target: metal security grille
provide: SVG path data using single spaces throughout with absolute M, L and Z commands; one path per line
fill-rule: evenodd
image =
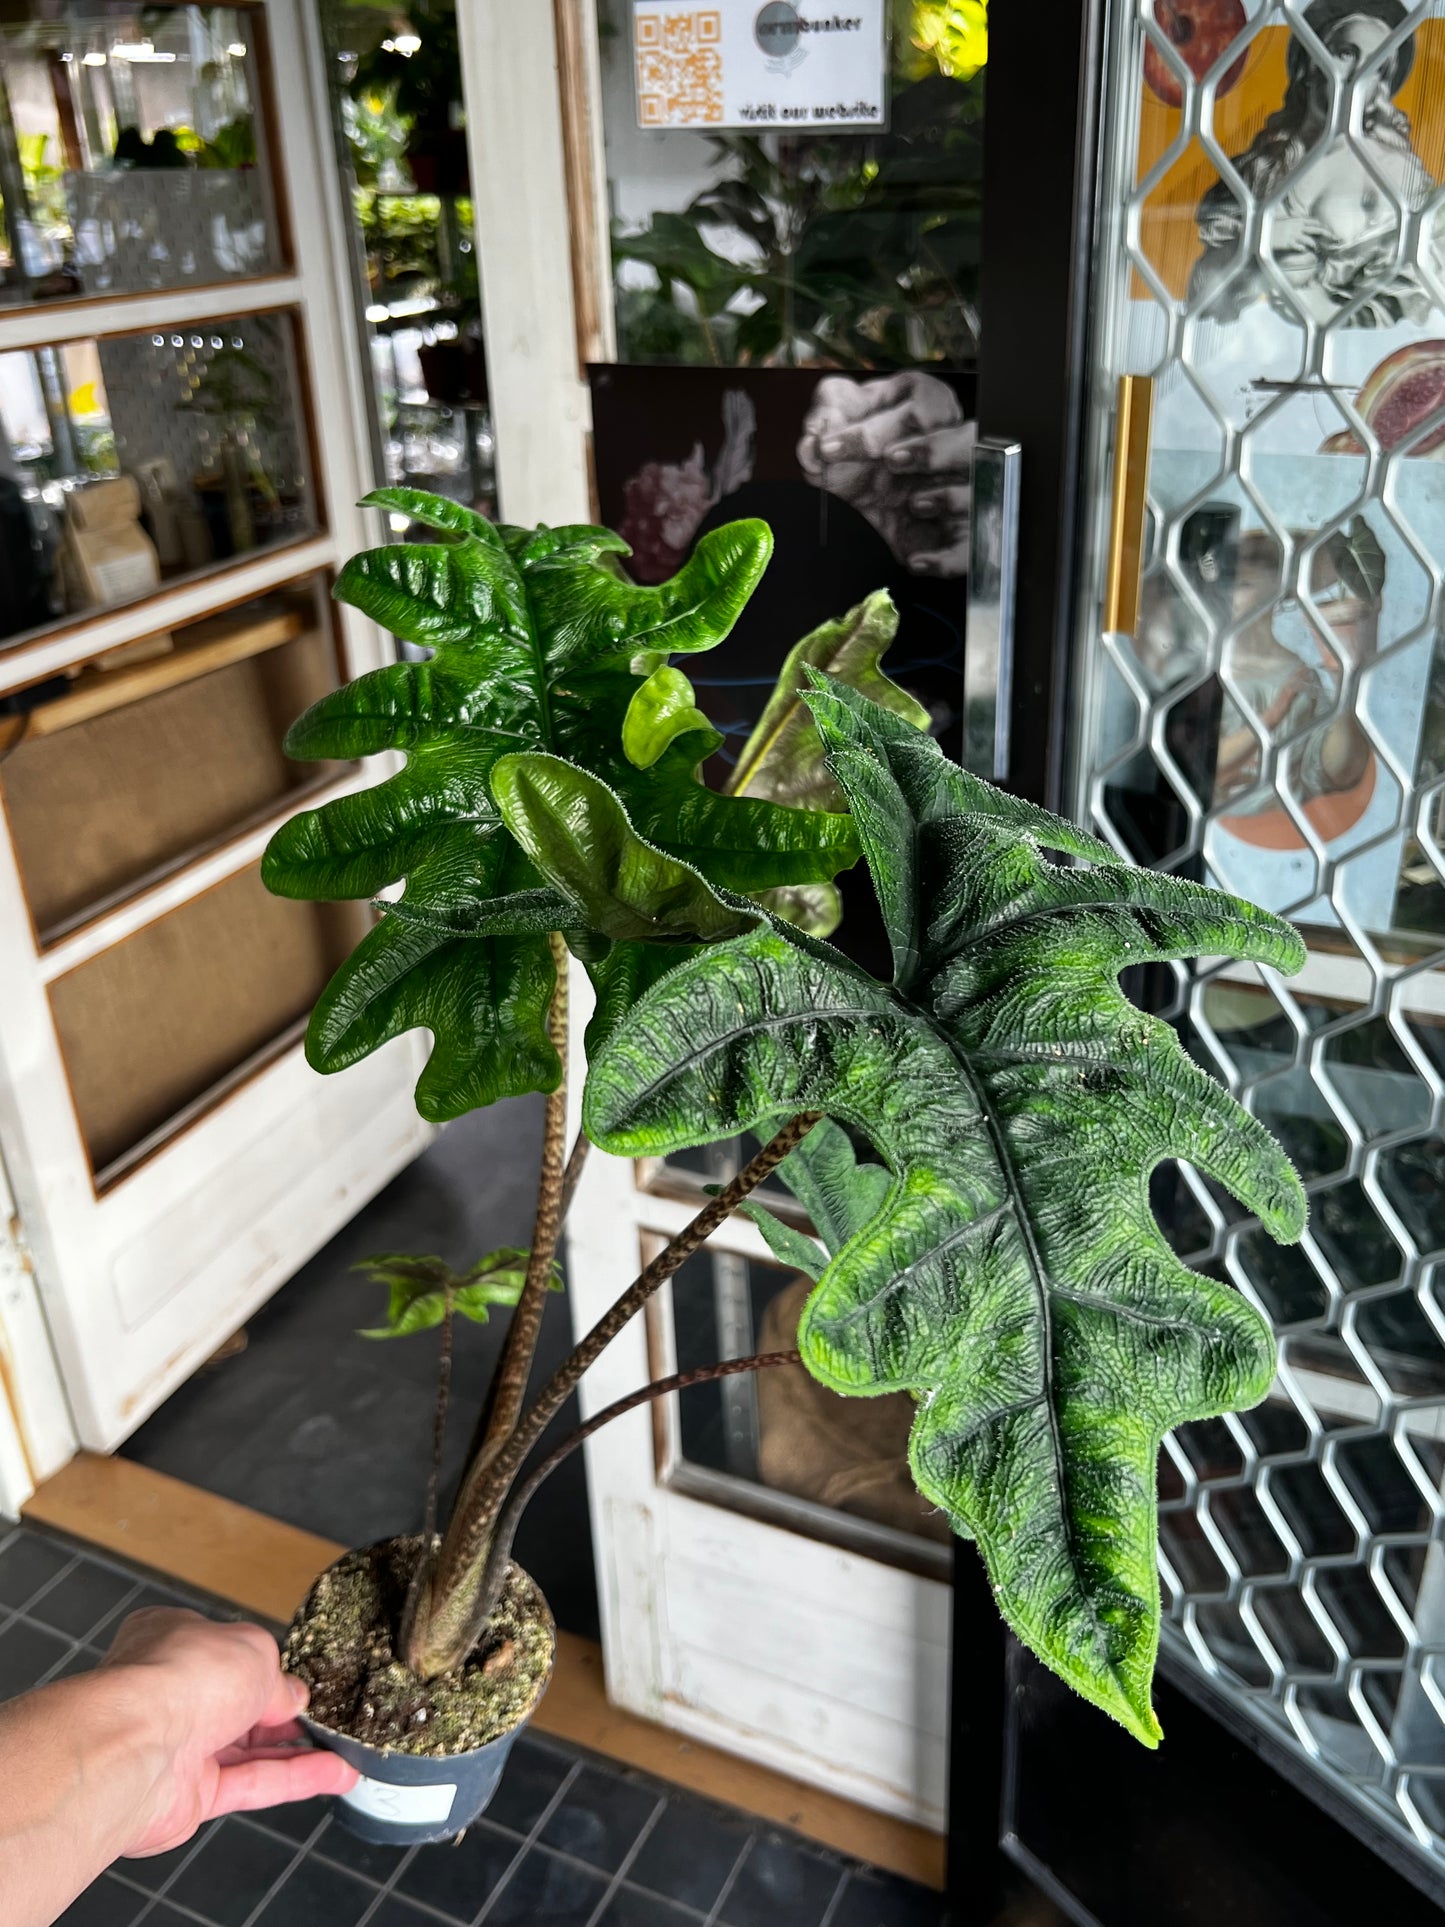
M 1300 1166 L 1312 1203 L 1303 1243 L 1283 1251 L 1193 1170 L 1160 1177 L 1158 1204 L 1183 1256 L 1232 1282 L 1271 1317 L 1279 1339 L 1280 1371 L 1268 1401 L 1245 1416 L 1182 1428 L 1161 1458 L 1161 1534 L 1167 1649 L 1296 1746 L 1301 1759 L 1433 1856 L 1445 1855 L 1445 598 L 1445 23 L 1440 5 L 1380 0 L 1127 0 L 1112 24 L 1102 239 L 1096 270 L 1096 554 L 1108 552 L 1108 472 L 1116 377 L 1155 379 L 1146 566 L 1137 627 L 1092 641 L 1077 744 L 1077 808 L 1131 858 L 1231 887 L 1293 918 L 1309 941 L 1310 962 L 1295 980 L 1221 962 L 1160 972 L 1142 991 L 1175 1018 L 1190 1049 L 1281 1137 Z M 1090 584 L 1083 633 L 1096 635 L 1103 582 Z

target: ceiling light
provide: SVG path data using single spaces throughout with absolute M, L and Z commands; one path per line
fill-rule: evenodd
M 234 42 L 229 44 L 226 51 L 229 57 L 240 60 L 246 56 L 247 48 L 244 43 Z
M 100 51 L 89 51 L 82 57 L 82 64 L 88 67 L 101 67 L 107 64 L 107 55 Z
M 409 58 L 421 48 L 421 37 L 409 29 L 404 32 L 395 36 L 393 44 L 395 51 L 405 57 Z

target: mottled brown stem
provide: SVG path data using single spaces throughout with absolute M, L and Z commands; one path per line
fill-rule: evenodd
M 422 1677 L 432 1677 L 458 1663 L 470 1648 L 467 1629 L 488 1619 L 493 1604 L 481 1592 L 483 1566 L 497 1522 L 512 1485 L 541 1434 L 612 1339 L 754 1189 L 768 1177 L 817 1123 L 819 1112 L 794 1116 L 649 1264 L 631 1286 L 575 1348 L 544 1387 L 502 1448 L 490 1460 L 474 1462 L 466 1477 L 429 1582 L 424 1631 L 406 1660 Z
M 562 1061 L 562 1081 L 547 1097 L 539 1190 L 526 1277 L 510 1323 L 478 1439 L 474 1438 L 469 1463 L 485 1465 L 498 1453 L 514 1431 L 521 1415 L 534 1359 L 566 1203 L 566 1176 L 563 1163 L 567 1105 L 568 996 L 568 952 L 562 937 L 555 932 L 549 937 L 557 981 L 548 1017 L 548 1034 Z
M 585 1132 L 579 1129 L 568 1158 L 562 1181 L 561 1218 L 564 1223 L 591 1146 Z
M 454 1290 L 449 1282 L 444 1288 L 444 1309 L 438 1372 L 438 1385 L 433 1430 L 433 1448 L 426 1500 L 423 1531 L 425 1543 L 430 1544 L 436 1532 L 438 1492 L 448 1406 L 453 1355 L 454 1315 Z
M 519 1521 L 538 1489 L 572 1452 L 608 1423 L 657 1398 L 736 1375 L 781 1366 L 802 1364 L 799 1350 L 791 1350 L 755 1355 L 680 1372 L 651 1383 L 614 1402 L 572 1432 L 514 1488 L 498 1520 L 489 1550 L 479 1592 L 479 1603 L 501 1593 Z M 478 1613 L 468 1631 L 468 1650 L 478 1641 L 491 1613 Z

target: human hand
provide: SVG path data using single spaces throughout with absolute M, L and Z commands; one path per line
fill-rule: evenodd
M 121 1851 L 130 1857 L 161 1853 L 189 1839 L 200 1825 L 214 1816 L 351 1790 L 359 1775 L 336 1754 L 310 1748 L 295 1718 L 307 1701 L 305 1684 L 281 1671 L 276 1642 L 256 1624 L 216 1624 L 189 1610 L 149 1609 L 128 1616 L 97 1673 L 128 1692 L 142 1743 L 148 1743 L 152 1764 L 149 1785 L 136 1805 L 133 1834 Z
M 798 447 L 798 460 L 809 480 L 855 506 L 884 537 L 900 560 L 916 573 L 950 577 L 967 574 L 972 466 L 977 424 L 965 420 L 956 394 L 944 381 L 919 369 L 881 378 L 826 377 L 818 383 Z

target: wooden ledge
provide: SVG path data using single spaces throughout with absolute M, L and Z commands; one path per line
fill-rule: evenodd
M 27 1520 L 58 1530 L 165 1578 L 221 1599 L 274 1624 L 285 1625 L 318 1572 L 341 1554 L 342 1546 L 125 1459 L 83 1453 L 39 1488 L 23 1512 Z M 939 1889 L 943 1885 L 944 1843 L 938 1835 L 680 1735 L 608 1703 L 598 1644 L 562 1632 L 554 1678 L 534 1720 L 537 1729 L 649 1773 L 665 1781 L 795 1831 L 825 1846 Z

